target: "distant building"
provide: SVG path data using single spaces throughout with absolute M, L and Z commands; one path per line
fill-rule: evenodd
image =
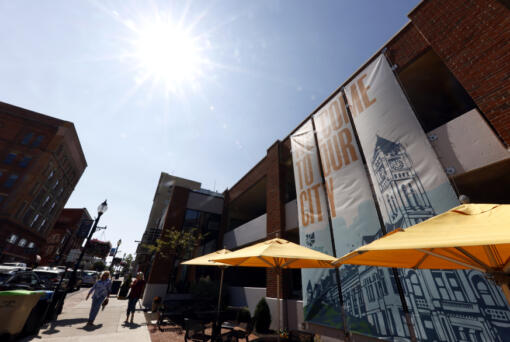
M 218 236 L 220 228 L 221 215 L 223 210 L 223 198 L 221 194 L 201 188 L 201 183 L 173 176 L 162 171 L 157 187 L 147 226 L 137 250 L 137 254 L 134 267 L 146 273 L 147 277 L 147 284 L 144 297 L 144 305 L 149 306 L 154 296 L 162 297 L 176 290 L 171 286 L 179 280 L 187 278 L 186 269 L 174 264 L 176 260 L 172 257 L 165 258 L 153 254 L 146 246 L 155 244 L 157 239 L 167 231 L 173 228 L 179 230 L 197 228 L 205 235 L 204 247 L 200 248 L 200 253 L 204 253 L 204 248 L 212 252 L 217 249 Z
M 71 249 L 80 249 L 92 225 L 93 221 L 87 209 L 83 208 L 70 209 L 69 207 L 62 210 L 56 222 L 48 233 L 45 246 L 40 252 L 42 258 L 41 265 L 60 265 L 64 263 Z
M 32 262 L 36 254 L 40 254 L 50 230 L 56 221 L 87 165 L 76 130 L 73 123 L 58 119 L 0 102 L 0 261 L 18 260 Z

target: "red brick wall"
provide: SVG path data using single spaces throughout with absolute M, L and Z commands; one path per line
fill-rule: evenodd
M 400 69 L 404 67 L 414 59 L 423 53 L 429 48 L 429 44 L 414 26 L 411 22 L 387 45 L 387 55 L 393 64 L 397 64 L 398 68 Z
M 510 11 L 500 1 L 492 0 L 451 0 L 447 1 L 437 0 L 429 0 L 424 2 L 409 15 L 413 24 L 443 61 L 467 91 L 507 145 L 510 145 Z
M 230 189 L 228 190 L 229 194 L 230 200 L 231 201 L 235 200 L 238 196 L 245 192 L 252 186 L 265 176 L 267 171 L 267 162 L 265 157 L 256 165 L 240 180 Z
M 163 229 L 163 233 L 168 230 L 174 227 L 177 229 L 181 229 L 184 222 L 184 219 L 189 193 L 188 189 L 176 186 L 174 189 L 166 218 Z M 167 284 L 169 279 L 170 272 L 173 272 L 173 267 L 174 257 L 169 257 L 165 258 L 157 256 L 154 261 L 150 274 L 148 278 L 148 283 L 157 284 Z
M 285 184 L 284 180 L 285 174 L 285 167 L 280 163 L 283 146 L 282 147 L 280 141 L 276 141 L 267 151 L 266 159 L 267 163 L 266 205 L 267 207 L 267 238 L 270 239 L 277 237 L 284 237 L 285 227 L 285 209 L 284 196 Z M 277 297 L 277 281 L 275 272 L 268 268 L 266 276 L 266 295 L 269 297 Z M 280 298 L 287 298 L 290 290 L 289 279 L 287 272 L 283 272 L 280 282 Z

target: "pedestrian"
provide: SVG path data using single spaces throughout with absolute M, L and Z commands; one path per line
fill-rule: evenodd
M 135 281 L 132 283 L 130 292 L 128 296 L 128 301 L 127 314 L 126 318 L 125 323 L 128 323 L 129 315 L 131 315 L 130 323 L 133 323 L 134 315 L 135 310 L 137 301 L 142 298 L 145 286 L 144 276 L 142 272 L 138 272 Z
M 95 319 L 98 313 L 100 307 L 103 303 L 103 308 L 107 304 L 109 293 L 110 295 L 112 283 L 109 278 L 111 274 L 106 270 L 101 276 L 100 280 L 97 281 L 89 291 L 86 298 L 87 301 L 93 291 L 92 302 L 89 317 L 87 325 L 93 325 Z

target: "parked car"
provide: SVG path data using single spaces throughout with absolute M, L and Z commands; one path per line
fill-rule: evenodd
M 57 268 L 43 267 L 39 267 L 33 270 L 38 276 L 46 285 L 48 288 L 55 289 L 58 285 L 65 271 Z M 69 280 L 67 274 L 62 282 L 61 287 L 63 289 L 67 287 Z
M 40 290 L 49 289 L 46 285 L 38 276 L 34 271 L 17 271 L 11 270 L 9 271 L 4 271 L 0 272 L 0 291 L 13 290 L 19 289 L 30 290 Z
M 13 271 L 22 270 L 26 270 L 27 268 L 26 264 L 24 263 L 10 262 L 6 262 L 8 263 L 4 263 L 0 264 L 0 272 L 8 270 L 15 270 Z
M 86 270 L 84 271 L 83 272 L 82 281 L 82 285 L 91 286 L 95 285 L 94 284 L 97 280 L 98 279 L 98 275 L 96 271 Z

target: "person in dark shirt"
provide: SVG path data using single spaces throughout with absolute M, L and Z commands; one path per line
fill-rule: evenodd
M 131 315 L 130 323 L 133 323 L 134 315 L 135 310 L 137 301 L 143 297 L 144 287 L 145 289 L 145 284 L 144 277 L 142 272 L 138 272 L 135 281 L 132 283 L 130 292 L 128 296 L 128 301 L 127 314 L 126 318 L 125 323 L 128 323 L 129 315 Z

